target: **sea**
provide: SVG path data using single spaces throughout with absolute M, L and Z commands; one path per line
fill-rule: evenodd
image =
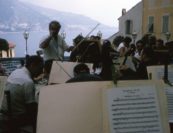
M 24 38 L 23 33 L 25 32 L 0 32 L 0 38 L 6 39 L 7 41 L 12 43 L 16 45 L 15 48 L 15 57 L 25 57 L 26 53 L 26 40 Z M 27 52 L 29 55 L 33 55 L 37 53 L 35 52 L 38 50 L 40 50 L 39 45 L 42 39 L 43 40 L 48 34 L 49 36 L 49 32 L 47 31 L 27 31 L 29 32 L 29 36 L 27 40 Z M 79 31 L 71 30 L 69 30 L 66 34 L 65 40 L 68 45 L 72 46 L 73 44 L 73 39 L 80 34 L 81 34 L 85 37 L 89 34 L 87 33 L 79 33 Z M 108 38 L 115 33 L 114 30 L 110 31 L 109 30 L 102 33 L 102 39 L 104 39 Z M 95 31 L 90 34 L 92 35 L 97 35 L 98 31 Z M 71 53 L 65 52 L 65 56 L 69 56 L 70 54 Z M 60 32 L 61 34 L 61 31 Z
M 29 36 L 27 40 L 27 44 L 26 42 L 25 38 L 24 40 L 23 32 L 8 32 L 0 33 L 0 38 L 6 39 L 9 42 L 13 44 L 15 44 L 15 57 L 24 57 L 26 53 L 26 44 L 27 46 L 27 52 L 29 55 L 33 55 L 36 54 L 37 49 L 38 50 L 40 50 L 39 45 L 39 44 L 43 38 L 47 36 L 49 33 L 45 31 L 46 32 L 42 31 L 40 32 L 38 31 L 31 31 L 33 32 L 29 32 Z M 67 34 L 65 40 L 66 41 L 68 45 L 73 45 L 72 42 L 72 41 L 75 36 L 70 34 Z M 70 55 L 68 54 L 70 53 L 65 53 L 66 56 Z
M 24 38 L 23 33 L 25 32 L 0 32 L 0 38 L 6 39 L 7 41 L 12 43 L 15 44 L 15 57 L 24 57 L 26 54 L 26 40 Z M 29 55 L 33 55 L 37 53 L 35 52 L 38 50 L 40 50 L 39 45 L 42 39 L 43 40 L 48 34 L 49 36 L 49 32 L 47 31 L 30 31 L 29 34 L 29 36 L 27 40 L 27 52 Z M 68 45 L 73 45 L 73 40 L 76 36 L 80 34 L 80 33 L 73 31 L 71 31 L 67 33 L 66 34 L 65 40 Z M 65 52 L 65 56 L 69 56 L 70 54 L 71 53 Z M 105 37 L 111 36 L 112 35 L 105 34 Z M 84 37 L 86 36 L 84 35 L 83 35 Z

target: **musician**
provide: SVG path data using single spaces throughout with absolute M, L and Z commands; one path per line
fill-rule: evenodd
M 71 53 L 70 58 L 71 61 L 76 61 L 86 63 L 93 63 L 93 69 L 94 69 L 99 66 L 99 63 L 101 59 L 101 46 L 100 41 L 97 36 L 92 36 L 92 37 L 88 39 L 89 38 L 84 38 L 83 36 L 79 35 L 74 39 L 73 40 L 75 48 Z
M 118 53 L 119 52 L 121 57 L 124 56 L 126 56 L 124 55 L 128 52 L 129 48 L 129 45 L 132 40 L 130 37 L 126 36 L 124 39 L 119 45 L 117 49 Z
M 119 53 L 112 48 L 111 43 L 109 40 L 104 40 L 103 42 L 101 56 L 102 69 L 100 74 L 98 75 L 104 80 L 111 80 L 113 79 L 112 74 L 112 68 L 113 62 L 113 58 L 117 58 L 119 57 Z M 111 53 L 114 53 L 114 57 L 111 57 Z
M 43 48 L 43 52 L 44 58 L 43 56 L 45 63 L 45 72 L 49 74 L 51 69 L 52 63 L 52 61 L 56 59 L 56 60 L 60 60 L 62 61 L 64 57 L 64 53 L 65 51 L 70 52 L 73 48 L 73 46 L 68 46 L 65 41 L 59 34 L 59 33 L 61 26 L 59 22 L 55 20 L 49 23 L 49 35 L 42 41 L 41 42 L 39 46 L 42 50 Z
M 93 81 L 100 81 L 102 80 L 100 76 L 99 78 L 99 76 L 94 74 L 90 74 L 90 71 L 88 67 L 85 63 L 79 63 L 81 64 L 77 64 L 74 68 L 73 70 L 74 74 L 74 77 L 70 79 L 67 81 L 66 82 L 66 83 L 77 82 Z
M 163 50 L 167 48 L 164 46 L 164 41 L 161 39 L 157 39 L 156 42 L 155 48 L 153 49 L 159 50 Z
M 143 49 L 141 53 L 141 59 L 137 67 L 136 66 L 136 71 L 134 71 L 130 68 L 125 65 L 120 66 L 120 71 L 122 75 L 122 78 L 121 76 L 120 80 L 129 79 L 148 79 L 147 68 L 147 66 L 156 65 L 156 60 L 154 56 L 154 52 L 152 48 L 150 47 L 147 47 L 143 48 Z
M 70 56 L 70 61 L 74 62 L 79 61 L 79 59 L 82 54 L 81 49 L 80 51 L 81 47 L 80 45 L 83 45 L 78 43 L 82 43 L 82 40 L 83 42 L 85 38 L 81 35 L 79 35 L 73 39 L 73 44 L 75 48 L 71 53 Z
M 38 104 L 35 98 L 35 93 L 36 89 L 34 83 L 34 77 L 36 77 L 42 73 L 43 67 L 43 59 L 38 56 L 34 55 L 32 56 L 28 56 L 26 60 L 26 65 L 21 68 L 17 69 L 11 73 L 8 77 L 5 89 L 5 91 L 9 91 L 10 95 L 10 98 L 8 99 L 4 95 L 2 105 L 0 109 L 0 133 L 2 129 L 3 131 L 1 132 L 6 133 L 19 133 L 19 131 L 23 132 L 31 133 L 35 133 L 36 128 L 37 108 Z M 8 107 L 10 106 L 11 108 Z

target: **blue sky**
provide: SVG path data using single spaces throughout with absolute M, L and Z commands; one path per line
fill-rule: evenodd
M 115 27 L 118 27 L 118 19 L 121 15 L 121 12 L 124 7 L 127 11 L 137 4 L 137 3 L 141 1 L 142 0 L 23 0 L 21 1 L 25 1 L 42 6 L 54 9 L 61 11 L 70 12 L 84 15 L 99 21 L 104 24 Z

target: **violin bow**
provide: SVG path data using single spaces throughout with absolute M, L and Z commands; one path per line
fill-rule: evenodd
M 79 47 L 80 44 L 93 32 L 100 24 L 99 22 L 88 34 L 83 38 L 85 39 L 83 39 L 73 48 L 72 52 L 78 47 Z

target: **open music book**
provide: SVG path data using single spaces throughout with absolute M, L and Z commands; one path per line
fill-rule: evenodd
M 64 133 L 140 133 L 170 133 L 169 129 L 166 96 L 163 89 L 163 81 L 158 81 L 152 82 L 148 80 L 140 80 L 138 81 L 118 81 L 118 85 L 114 86 L 112 82 L 107 81 L 97 82 L 87 82 L 73 83 L 54 85 L 49 85 L 41 89 L 40 93 L 39 102 L 39 106 L 37 124 L 37 133 L 55 133 L 59 132 Z
M 164 77 L 165 66 L 163 65 L 159 65 L 157 66 L 149 66 L 147 67 L 148 75 L 149 76 L 151 80 L 156 80 L 163 79 Z M 170 86 L 167 84 L 165 84 L 164 89 L 165 92 L 167 97 L 168 109 L 168 114 L 169 122 L 172 123 L 173 123 L 173 99 L 172 101 L 173 97 L 173 86 Z M 169 77 L 167 77 L 170 83 L 171 84 L 173 85 L 173 65 L 168 65 L 168 71 L 167 76 Z
M 165 85 L 165 92 L 167 97 L 168 111 L 168 118 L 170 123 L 173 123 L 173 99 L 172 101 L 173 97 L 173 87 L 171 86 Z

